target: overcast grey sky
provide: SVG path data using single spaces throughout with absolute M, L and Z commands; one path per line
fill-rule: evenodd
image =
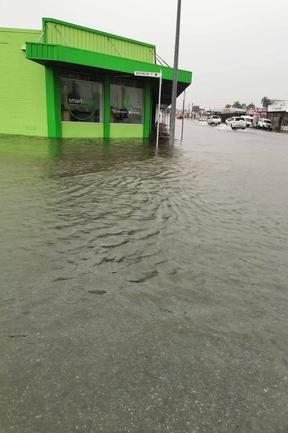
M 205 107 L 221 107 L 236 100 L 248 103 L 252 101 L 259 105 L 262 95 L 278 99 L 288 99 L 288 0 L 197 0 L 182 0 L 182 12 L 180 58 L 180 67 L 193 71 L 193 83 L 189 90 L 187 100 Z M 41 16 L 52 17 L 109 32 L 153 43 L 157 46 L 158 53 L 172 66 L 173 59 L 176 12 L 177 0 L 42 0 L 0 0 L 0 27 L 41 28 Z

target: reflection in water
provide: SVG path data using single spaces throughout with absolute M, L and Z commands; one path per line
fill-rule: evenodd
M 136 141 L 50 140 L 38 138 L 0 137 L 1 248 L 0 267 L 0 304 L 1 346 L 4 358 L 0 359 L 0 377 L 4 411 L 4 430 L 18 432 L 55 431 L 72 432 L 77 424 L 79 431 L 136 432 L 260 432 L 285 431 L 285 410 L 287 391 L 287 264 L 288 228 L 286 191 L 288 157 L 284 138 L 275 134 L 265 135 L 251 131 L 232 135 L 225 131 L 189 126 L 183 145 L 171 149 L 163 142 L 156 157 L 152 143 Z

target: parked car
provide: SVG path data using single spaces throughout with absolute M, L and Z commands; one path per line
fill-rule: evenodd
M 252 129 L 253 125 L 253 117 L 251 116 L 242 116 L 240 117 L 244 119 L 246 123 L 246 127 L 251 127 Z
M 208 124 L 213 126 L 221 124 L 221 120 L 220 116 L 216 115 L 213 115 L 208 118 Z
M 261 119 L 261 117 L 258 121 L 257 126 L 255 126 L 259 129 L 262 129 L 271 131 L 272 129 L 272 121 L 269 119 Z
M 226 124 L 232 128 L 230 129 L 245 129 L 246 127 L 246 121 L 241 117 L 232 117 L 227 119 L 226 120 Z

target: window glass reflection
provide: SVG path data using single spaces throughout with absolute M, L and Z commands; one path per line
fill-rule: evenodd
M 143 115 L 144 97 L 144 93 L 143 88 L 139 87 L 138 83 L 134 82 L 130 80 L 124 80 L 120 81 L 112 81 L 111 86 L 111 123 L 118 123 L 139 124 L 143 123 Z
M 88 122 L 102 122 L 102 84 L 99 82 L 77 76 L 77 78 L 69 77 L 61 77 L 61 103 L 62 121 Z

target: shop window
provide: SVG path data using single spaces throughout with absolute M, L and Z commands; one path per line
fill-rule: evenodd
M 83 76 L 83 78 L 78 74 L 77 78 L 69 77 L 61 77 L 61 103 L 62 121 L 89 122 L 102 122 L 102 85 L 100 82 L 94 81 L 88 77 Z
M 138 85 L 139 84 L 130 80 L 123 80 L 121 81 L 112 81 L 111 86 L 111 123 L 143 124 L 144 91 L 143 88 Z

